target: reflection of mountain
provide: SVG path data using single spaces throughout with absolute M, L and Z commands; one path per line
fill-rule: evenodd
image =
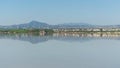
M 27 41 L 33 44 L 35 44 L 48 41 L 49 40 L 57 40 L 61 41 L 74 42 L 83 42 L 92 40 L 103 39 L 112 39 L 119 40 L 120 39 L 120 35 L 103 35 L 99 34 L 101 35 L 86 34 L 53 34 L 53 36 L 38 36 L 25 34 L 17 35 L 12 35 L 6 34 L 8 35 L 2 34 L 0 35 L 0 39 L 9 39 L 16 40 Z
M 31 42 L 33 44 L 47 41 L 49 40 L 49 36 L 38 36 L 26 35 L 22 34 L 24 35 L 0 35 L 0 39 L 9 39 L 18 40 Z

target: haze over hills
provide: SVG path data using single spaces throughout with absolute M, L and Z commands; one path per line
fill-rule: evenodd
M 55 25 L 51 25 L 43 22 L 33 21 L 31 21 L 31 22 L 23 24 L 14 25 L 6 26 L 2 26 L 1 24 L 0 28 L 3 29 L 47 29 L 60 28 L 97 28 L 95 27 L 99 28 L 97 27 L 104 28 L 120 28 L 120 25 L 107 25 L 105 26 L 93 25 L 85 23 L 68 23 Z

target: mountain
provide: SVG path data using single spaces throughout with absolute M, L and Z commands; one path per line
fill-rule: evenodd
M 86 28 L 91 27 L 91 28 L 95 26 L 90 24 L 84 23 L 65 23 L 63 24 L 56 25 L 60 28 Z
M 25 28 L 23 29 L 30 28 L 48 28 L 50 26 L 48 24 L 41 22 L 36 21 L 32 21 L 29 23 L 17 25 L 19 28 Z
M 16 25 L 4 26 L 0 26 L 0 28 L 9 29 L 36 29 L 41 28 L 42 29 L 49 28 L 49 26 L 51 26 L 46 23 L 35 21 L 31 21 L 31 22 L 23 24 Z
M 0 26 L 0 29 L 47 29 L 60 28 L 97 28 L 95 27 L 100 28 L 120 28 L 120 25 L 107 25 L 103 26 L 97 25 L 93 25 L 85 23 L 67 23 L 55 25 L 50 25 L 46 23 L 42 22 L 35 21 L 31 21 L 31 22 L 23 24 L 14 25 L 6 26 Z
M 44 29 L 57 28 L 81 28 L 92 27 L 94 26 L 86 23 L 68 23 L 55 25 L 50 25 L 46 23 L 42 22 L 35 21 L 31 21 L 31 22 L 23 24 L 14 25 L 6 26 L 0 26 L 1 29 Z

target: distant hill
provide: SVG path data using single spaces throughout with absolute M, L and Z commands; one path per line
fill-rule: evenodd
M 43 22 L 33 21 L 31 21 L 31 22 L 23 24 L 14 25 L 6 26 L 0 26 L 0 29 L 46 29 L 59 28 L 97 28 L 95 27 L 100 28 L 120 28 L 120 25 L 107 25 L 105 26 L 93 25 L 85 23 L 68 23 L 55 25 L 51 25 Z
M 92 27 L 90 28 L 95 27 L 93 25 L 85 23 L 66 23 L 64 24 L 59 24 L 57 25 L 59 29 L 60 28 L 85 28 Z
M 29 23 L 17 25 L 13 25 L 12 27 L 16 27 L 17 26 L 19 28 L 27 29 L 28 28 L 45 28 L 49 27 L 49 25 L 45 23 L 36 21 L 32 21 Z
M 40 29 L 48 28 L 50 27 L 48 26 L 51 26 L 46 23 L 35 21 L 31 21 L 31 22 L 23 24 L 14 25 L 6 26 L 0 26 L 0 28 L 9 29 L 35 29 L 42 28 Z

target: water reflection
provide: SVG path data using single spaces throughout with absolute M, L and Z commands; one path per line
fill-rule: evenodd
M 43 35 L 29 34 L 0 34 L 0 39 L 8 39 L 17 40 L 29 42 L 33 44 L 35 44 L 48 41 L 49 40 L 54 40 L 65 41 L 69 42 L 73 41 L 80 42 L 84 42 L 92 40 L 103 39 L 115 40 L 119 40 L 120 38 L 120 33 L 119 32 L 109 33 L 111 32 L 103 33 L 97 32 L 99 33 L 55 33 L 51 35 Z

